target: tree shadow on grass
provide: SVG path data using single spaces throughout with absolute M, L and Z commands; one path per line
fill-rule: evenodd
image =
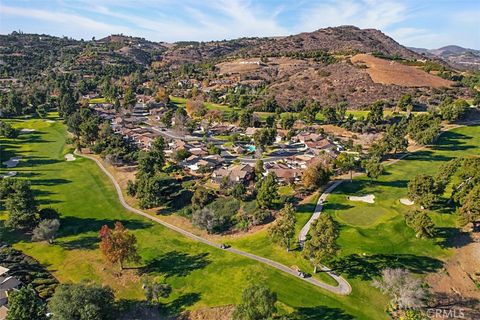
M 303 307 L 299 308 L 294 312 L 286 316 L 285 319 L 292 320 L 314 320 L 318 319 L 327 320 L 347 320 L 354 319 L 354 317 L 346 313 L 342 310 L 337 308 L 333 308 L 324 306 L 318 306 L 314 307 Z
M 466 140 L 470 140 L 473 138 L 470 136 L 451 131 L 450 131 L 444 133 L 439 140 L 437 144 L 432 147 L 433 150 L 446 150 L 450 151 L 457 150 L 466 150 L 471 149 L 476 147 L 471 145 L 470 145 L 465 142 Z
M 63 184 L 71 183 L 73 181 L 66 179 L 57 178 L 53 178 L 51 179 L 37 179 L 33 180 L 32 185 L 36 185 L 49 186 Z
M 62 216 L 60 219 L 60 225 L 59 236 L 67 236 L 90 232 L 99 232 L 103 225 L 107 225 L 111 228 L 113 228 L 116 221 L 118 221 L 122 223 L 124 227 L 130 230 L 143 229 L 150 227 L 153 224 L 151 223 L 144 222 L 140 220 L 132 220 L 110 219 L 81 218 L 70 216 Z
M 70 250 L 79 249 L 92 250 L 97 248 L 100 240 L 98 236 L 85 236 L 80 238 L 72 240 L 65 241 L 60 239 L 55 242 L 55 243 L 63 248 Z
M 61 160 L 49 158 L 50 157 L 31 157 L 31 156 L 27 158 L 27 161 L 28 165 L 33 167 L 36 166 L 40 166 L 44 165 L 55 164 L 61 162 Z
M 431 161 L 429 162 L 436 161 L 445 162 L 449 161 L 454 158 L 453 157 L 437 154 L 435 152 L 428 150 L 424 150 L 420 151 L 417 151 L 413 153 L 407 158 L 408 160 L 421 161 Z M 448 147 L 447 150 L 451 150 Z
M 334 202 L 330 202 L 326 201 L 323 206 L 324 206 L 324 210 L 345 210 L 355 207 L 351 205 Z
M 193 305 L 201 299 L 201 294 L 199 293 L 187 293 L 180 296 L 176 299 L 167 304 L 162 306 L 162 311 L 166 313 L 168 315 L 177 315 L 184 311 L 188 307 Z
M 371 280 L 372 278 L 380 275 L 382 270 L 386 268 L 399 268 L 406 269 L 412 272 L 421 274 L 425 273 L 434 272 L 443 266 L 443 262 L 437 259 L 425 256 L 419 256 L 408 254 L 378 254 L 366 256 L 361 256 L 357 254 L 353 254 L 348 256 L 337 259 L 330 264 L 331 269 L 344 274 L 345 274 L 350 278 L 359 278 L 363 280 Z
M 186 276 L 193 271 L 204 268 L 212 262 L 207 259 L 208 253 L 202 253 L 194 255 L 190 255 L 186 253 L 177 251 L 170 251 L 148 262 L 147 266 L 143 267 L 141 270 L 142 273 L 161 273 L 165 275 L 165 277 L 180 276 Z
M 464 232 L 457 228 L 447 227 L 440 227 L 435 229 L 437 237 L 441 238 L 439 241 L 439 245 L 444 248 L 460 248 L 467 245 L 473 241 L 469 233 Z
M 171 195 L 171 199 L 166 203 L 166 208 L 164 208 L 158 211 L 158 214 L 165 215 L 169 215 L 178 211 L 189 205 L 190 205 L 193 194 L 190 190 L 186 189 L 181 189 L 183 190 L 178 190 L 178 191 Z
M 305 203 L 297 206 L 297 212 L 300 213 L 313 213 L 314 210 L 316 206 L 316 203 Z

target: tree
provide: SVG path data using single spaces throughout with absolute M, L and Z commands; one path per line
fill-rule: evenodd
M 80 284 L 60 284 L 57 288 L 54 295 L 49 302 L 49 308 L 53 315 L 51 320 L 109 320 L 114 319 L 114 295 L 112 290 L 108 287 L 104 287 L 94 284 L 78 283 Z
M 276 136 L 277 132 L 276 129 L 270 128 L 263 128 L 256 131 L 253 136 L 254 141 L 256 146 L 262 149 L 266 146 L 272 145 L 275 141 Z
M 377 157 L 372 157 L 372 158 L 365 162 L 364 163 L 364 169 L 366 170 L 367 176 L 373 179 L 375 179 L 379 177 L 384 171 L 384 167 L 381 162 L 381 159 Z
M 287 115 L 281 118 L 281 127 L 284 129 L 288 130 L 292 128 L 294 126 L 296 119 L 292 114 L 287 114 Z
M 259 159 L 256 161 L 255 170 L 255 177 L 257 181 L 263 178 L 263 174 L 265 171 L 264 167 L 264 163 L 263 160 Z
M 27 286 L 22 287 L 18 290 L 15 290 L 8 294 L 8 311 L 7 315 L 6 320 L 29 320 L 33 319 L 38 320 L 42 320 L 47 319 L 46 314 L 47 312 L 46 307 L 42 300 L 38 298 L 36 293 L 31 284 Z
M 240 114 L 239 121 L 240 119 L 240 126 L 244 128 L 251 127 L 253 124 L 253 110 L 248 109 L 246 110 Z
M 19 133 L 19 131 L 11 126 L 10 124 L 2 121 L 0 121 L 0 136 L 4 136 L 6 138 L 10 139 L 14 139 L 18 137 Z
M 275 304 L 277 300 L 277 295 L 264 285 L 256 284 L 251 284 L 242 292 L 242 300 L 235 310 L 233 317 L 234 320 L 263 320 L 272 319 L 273 314 L 277 311 Z
M 304 172 L 302 176 L 302 180 L 303 184 L 306 189 L 317 189 L 323 185 L 323 184 L 327 183 L 330 178 L 332 174 L 330 166 L 326 164 L 321 161 L 315 161 L 308 166 Z
M 350 174 L 350 179 L 352 182 L 353 178 L 353 169 L 355 169 L 356 163 L 354 156 L 348 153 L 343 153 L 339 154 L 335 161 L 336 166 L 342 170 L 342 172 L 349 172 Z
M 22 180 L 12 179 L 10 184 L 8 181 L 4 191 L 3 197 L 5 200 L 5 207 L 9 214 L 5 225 L 10 228 L 20 230 L 31 230 L 38 224 L 38 216 L 37 203 L 28 181 Z
M 37 241 L 48 241 L 49 243 L 53 243 L 54 238 L 60 226 L 60 223 L 58 219 L 47 219 L 45 220 L 41 220 L 37 227 L 33 230 L 32 240 Z
M 416 238 L 425 238 L 434 236 L 435 226 L 432 220 L 427 213 L 423 211 L 414 210 L 407 213 L 405 217 L 406 222 L 408 226 L 412 228 L 416 233 Z
M 317 266 L 321 264 L 322 261 L 326 260 L 328 261 L 336 255 L 338 251 L 338 247 L 335 240 L 338 238 L 338 228 L 330 215 L 322 214 L 311 225 L 310 232 L 311 238 L 305 242 L 303 252 L 305 258 L 311 260 L 314 266 L 314 274 L 317 270 Z
M 229 218 L 225 216 L 218 214 L 212 209 L 208 207 L 204 207 L 204 208 L 197 210 L 192 213 L 192 223 L 198 227 L 207 231 L 209 234 L 223 231 L 228 223 L 229 222 Z
M 408 124 L 407 131 L 410 136 L 414 140 L 418 143 L 423 145 L 427 145 L 433 143 L 439 135 L 441 129 L 439 120 L 431 115 L 427 114 L 421 114 L 414 117 Z
M 275 128 L 275 117 L 271 115 L 269 116 L 267 116 L 266 120 L 265 118 L 266 126 L 266 127 L 271 128 Z
M 199 100 L 187 100 L 186 105 L 186 110 L 187 114 L 191 117 L 199 117 L 204 116 L 207 112 L 207 110 L 205 106 L 203 101 Z
M 142 288 L 143 288 L 146 300 L 150 302 L 156 301 L 158 303 L 160 302 L 160 298 L 168 298 L 172 291 L 172 286 L 168 283 L 156 281 L 156 280 L 149 277 L 146 277 L 143 282 Z
M 275 200 L 279 198 L 278 191 L 278 183 L 275 174 L 269 173 L 266 178 L 260 181 L 260 187 L 259 185 L 256 201 L 258 207 L 266 209 L 267 208 L 272 208 Z
M 152 176 L 162 171 L 163 167 L 165 164 L 165 160 L 164 149 L 165 145 L 164 141 L 162 137 L 158 137 L 153 141 L 150 152 L 141 152 L 139 156 L 138 166 L 139 174 L 144 174 L 150 176 Z
M 422 286 L 421 280 L 412 276 L 410 272 L 404 269 L 395 269 L 387 268 L 382 271 L 382 279 L 374 280 L 373 285 L 386 294 L 390 295 L 392 299 L 392 303 L 402 309 L 418 308 L 424 306 L 424 302 L 426 295 L 426 293 Z
M 370 111 L 367 115 L 366 121 L 371 124 L 376 125 L 380 124 L 383 122 L 384 118 L 383 109 L 384 109 L 385 101 L 377 101 L 370 107 Z
M 474 230 L 476 229 L 478 224 L 480 220 L 480 185 L 477 185 L 468 193 L 463 202 L 463 205 L 460 207 L 459 212 L 463 222 L 466 223 L 472 222 L 474 226 Z
M 213 193 L 209 190 L 202 187 L 197 187 L 191 199 L 191 203 L 193 211 L 194 210 L 198 210 L 203 208 L 208 204 L 214 199 L 214 197 Z
M 463 118 L 467 112 L 469 105 L 466 101 L 462 99 L 458 99 L 454 101 L 447 98 L 440 104 L 439 108 L 439 112 L 443 120 L 447 120 L 453 122 Z
M 231 193 L 231 195 L 236 199 L 241 200 L 244 198 L 247 191 L 245 186 L 243 183 L 239 182 L 237 184 L 236 182 L 232 188 Z
M 279 212 L 279 217 L 275 223 L 269 229 L 269 234 L 273 241 L 280 244 L 285 247 L 289 252 L 291 242 L 295 235 L 295 222 L 296 224 L 295 210 L 291 204 L 286 204 L 284 208 Z
M 395 155 L 399 151 L 406 151 L 408 145 L 408 141 L 405 137 L 406 133 L 406 127 L 399 123 L 388 126 L 385 134 L 382 140 L 384 143 L 387 150 L 391 150 Z
M 134 262 L 138 262 L 140 258 L 137 252 L 136 241 L 137 243 L 136 237 L 127 230 L 122 224 L 123 223 L 116 221 L 114 229 L 110 229 L 106 224 L 102 227 L 99 234 L 101 239 L 100 249 L 109 262 L 114 263 L 119 263 L 122 270 L 123 270 L 123 265 L 125 261 Z
M 170 99 L 167 91 L 165 87 L 159 87 L 157 90 L 155 97 L 156 102 L 160 102 L 165 104 L 166 106 L 170 101 Z
M 127 107 L 132 107 L 135 105 L 136 101 L 136 96 L 134 92 L 131 87 L 129 87 L 125 90 L 124 97 L 124 107 L 129 108 Z
M 433 177 L 428 175 L 423 174 L 419 174 L 409 181 L 408 186 L 407 184 L 408 195 L 410 199 L 425 207 L 426 208 L 430 208 L 435 202 L 439 200 L 440 193 L 443 193 L 443 188 L 440 188 Z
M 152 176 L 143 174 L 137 177 L 135 184 L 135 194 L 139 201 L 139 205 L 142 209 L 158 207 L 170 200 L 171 195 L 177 190 L 179 185 L 176 180 L 164 173 L 158 173 Z
M 321 107 L 317 101 L 311 101 L 304 106 L 302 111 L 300 113 L 300 118 L 304 119 L 307 123 L 312 123 L 316 120 L 316 116 L 317 114 L 321 109 Z
M 400 99 L 398 100 L 397 105 L 397 109 L 402 111 L 406 111 L 414 107 L 411 105 L 413 104 L 412 95 L 408 93 L 407 93 L 403 95 L 402 95 Z
M 329 124 L 337 123 L 338 122 L 336 108 L 332 106 L 326 106 L 328 107 L 324 107 L 321 111 L 324 119 L 324 123 Z

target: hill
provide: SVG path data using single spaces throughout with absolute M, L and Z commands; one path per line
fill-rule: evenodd
M 467 90 L 460 85 L 455 85 L 439 77 L 449 78 L 456 72 L 433 54 L 420 54 L 401 45 L 380 31 L 372 29 L 362 29 L 352 26 L 341 26 L 283 37 L 245 38 L 206 42 L 178 42 L 172 44 L 153 42 L 141 38 L 122 35 L 113 35 L 97 40 L 93 39 L 88 41 L 39 35 L 16 33 L 0 36 L 0 72 L 4 78 L 34 79 L 44 82 L 43 77 L 51 73 L 72 74 L 79 77 L 106 76 L 118 79 L 136 72 L 139 83 L 155 79 L 155 85 L 167 86 L 174 95 L 187 96 L 194 86 L 201 90 L 208 100 L 211 93 L 216 97 L 222 97 L 239 86 L 250 96 L 249 102 L 257 107 L 273 96 L 281 107 L 286 108 L 300 100 L 316 99 L 322 105 L 335 105 L 341 102 L 347 102 L 351 108 L 362 108 L 380 99 L 396 102 L 404 93 L 410 93 L 418 103 L 427 105 L 427 101 L 436 101 L 436 94 L 468 96 Z M 389 71 L 391 78 L 401 68 L 401 81 L 377 81 L 380 62 L 387 66 L 391 61 L 395 61 L 395 68 Z M 353 63 L 351 59 L 358 54 L 371 55 L 367 60 L 380 59 L 374 66 L 370 63 Z M 446 48 L 443 53 L 459 51 Z
M 470 70 L 480 70 L 480 50 L 465 48 L 459 46 L 453 45 L 449 45 L 437 49 L 411 48 L 411 50 L 430 58 L 439 58 L 447 62 L 451 65 L 456 68 Z

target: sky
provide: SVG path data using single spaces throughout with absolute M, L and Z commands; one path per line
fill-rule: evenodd
M 266 0 L 120 0 L 0 0 L 0 34 L 7 34 L 13 31 L 22 31 L 26 33 L 40 33 L 88 40 L 94 37 L 98 39 L 111 34 L 121 34 L 142 37 L 148 40 L 170 42 L 191 40 L 200 41 L 231 39 L 242 37 L 265 36 L 282 36 L 342 25 L 353 25 L 363 28 L 374 28 L 379 29 L 403 45 L 427 48 L 435 48 L 453 44 L 480 50 L 480 0 Z

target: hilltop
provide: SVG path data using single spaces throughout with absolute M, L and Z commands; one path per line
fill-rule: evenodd
M 252 96 L 253 106 L 258 106 L 272 96 L 283 109 L 303 99 L 315 99 L 322 105 L 335 105 L 344 101 L 354 108 L 363 108 L 380 99 L 393 103 L 406 93 L 410 93 L 419 104 L 427 105 L 427 101 L 437 101 L 437 94 L 472 97 L 466 88 L 451 81 L 457 73 L 454 67 L 433 54 L 412 50 L 403 46 L 380 31 L 373 29 L 361 29 L 350 25 L 321 29 L 311 32 L 283 37 L 245 38 L 230 40 L 203 42 L 180 42 L 174 43 L 152 42 L 141 38 L 122 35 L 112 35 L 98 40 L 94 39 L 87 41 L 41 35 L 15 33 L 0 36 L 0 70 L 5 78 L 38 79 L 51 73 L 74 74 L 85 78 L 103 75 L 114 77 L 128 76 L 135 72 L 143 75 L 137 79 L 145 81 L 155 79 L 156 84 L 165 86 L 176 95 L 186 96 L 195 86 L 206 94 L 213 94 L 218 97 L 223 96 L 230 90 L 240 87 Z M 386 69 L 359 61 L 358 54 L 370 55 L 366 60 L 379 59 L 392 65 Z M 390 77 L 398 72 L 402 73 L 399 81 L 377 81 Z M 442 55 L 460 52 L 449 47 L 440 51 Z
M 430 58 L 439 58 L 447 62 L 454 67 L 461 69 L 468 70 L 480 70 L 480 50 L 466 48 L 459 46 L 453 45 L 449 45 L 437 49 L 411 48 L 411 50 Z

